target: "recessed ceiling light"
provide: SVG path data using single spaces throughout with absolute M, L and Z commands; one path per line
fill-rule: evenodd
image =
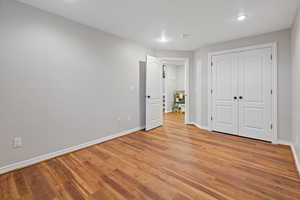
M 170 39 L 169 39 L 164 35 L 161 36 L 161 37 L 156 40 L 161 43 L 166 43 L 170 41 Z
M 238 21 L 243 21 L 247 19 L 247 16 L 243 14 L 244 15 L 239 15 L 237 18 Z
M 160 40 L 160 42 L 164 43 L 168 42 L 168 39 L 165 37 L 161 37 Z

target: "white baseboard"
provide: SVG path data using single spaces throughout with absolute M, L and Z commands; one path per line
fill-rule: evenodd
M 189 123 L 201 129 L 208 130 L 209 130 L 208 127 L 204 126 L 202 126 L 194 122 L 191 122 Z
M 289 141 L 280 140 L 276 140 L 278 141 L 274 142 L 274 144 L 278 144 L 287 145 L 291 147 L 292 152 L 295 162 L 299 175 L 300 173 L 300 161 L 299 156 L 296 151 L 295 147 L 293 143 Z
M 278 139 L 280 140 L 277 140 L 271 143 L 275 144 L 278 144 L 292 146 L 292 142 L 283 140 Z
M 0 168 L 0 174 L 3 174 L 11 171 L 29 166 L 39 162 L 43 161 L 68 153 L 84 148 L 100 143 L 119 137 L 138 131 L 143 129 L 146 127 L 138 127 L 133 129 L 132 129 L 120 132 L 120 133 L 115 134 L 107 136 L 85 143 L 71 147 L 54 152 L 43 155 L 42 155 L 26 160 L 11 164 Z
M 294 158 L 296 164 L 297 170 L 298 168 L 298 172 L 300 175 L 300 164 L 299 155 L 298 155 L 294 145 L 292 143 L 291 147 Z

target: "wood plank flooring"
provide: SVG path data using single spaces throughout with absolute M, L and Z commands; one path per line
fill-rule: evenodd
M 82 199 L 93 200 L 141 200 L 145 199 L 178 200 L 212 200 L 216 199 L 223 200 L 251 200 L 258 199 L 267 200 L 271 199 L 286 200 L 293 199 L 300 200 L 300 182 L 290 148 L 282 145 L 274 145 L 265 142 L 201 130 L 193 126 L 182 124 L 183 116 L 171 113 L 166 116 L 164 126 L 148 132 L 141 131 L 78 151 L 0 176 L 0 200 L 7 200 L 31 199 L 40 200 Z

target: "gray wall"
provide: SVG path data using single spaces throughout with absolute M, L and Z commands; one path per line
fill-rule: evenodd
M 144 76 L 142 71 L 146 54 L 150 51 L 146 48 L 114 36 L 39 10 L 10 0 L 0 0 L 0 100 L 0 168 L 12 163 L 80 144 L 128 129 L 144 126 Z M 12 140 L 16 135 L 23 138 L 23 148 L 17 149 L 12 149 Z
M 278 129 L 279 139 L 289 141 L 292 139 L 291 130 L 291 108 L 290 104 L 291 92 L 291 85 L 290 81 L 291 77 L 290 36 L 290 30 L 285 30 L 271 33 L 252 37 L 245 38 L 227 42 L 206 46 L 200 48 L 194 52 L 193 74 L 194 96 L 192 100 L 193 109 L 192 117 L 193 121 L 204 127 L 208 126 L 208 99 L 207 95 L 208 87 L 207 83 L 208 61 L 208 53 L 211 52 L 243 47 L 274 42 L 278 42 Z
M 296 18 L 294 24 L 292 31 L 292 42 L 291 40 L 292 48 L 292 125 L 293 141 L 295 149 L 297 153 L 298 159 L 300 159 L 300 106 L 300 12 L 298 9 L 298 13 Z

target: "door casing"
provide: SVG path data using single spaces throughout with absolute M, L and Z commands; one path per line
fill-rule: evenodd
M 208 64 L 209 68 L 208 73 L 208 130 L 212 132 L 212 118 L 211 120 L 212 114 L 212 92 L 211 94 L 212 88 L 212 57 L 224 54 L 235 53 L 251 50 L 265 48 L 271 48 L 272 50 L 272 89 L 273 93 L 272 98 L 272 126 L 273 124 L 272 133 L 272 143 L 277 144 L 278 142 L 278 133 L 277 104 L 278 93 L 277 82 L 278 81 L 277 74 L 278 69 L 277 62 L 277 42 L 273 42 L 275 43 L 270 43 L 259 45 L 251 46 L 240 48 L 216 52 L 212 52 L 208 54 Z
M 190 113 L 190 95 L 189 90 L 190 86 L 189 75 L 189 67 L 190 59 L 186 57 L 178 58 L 180 57 L 162 57 L 158 58 L 165 64 L 168 64 L 167 60 L 168 61 L 177 61 L 184 62 L 185 70 L 185 95 L 186 93 L 185 102 L 185 118 L 184 123 L 187 124 L 191 124 L 189 115 Z

